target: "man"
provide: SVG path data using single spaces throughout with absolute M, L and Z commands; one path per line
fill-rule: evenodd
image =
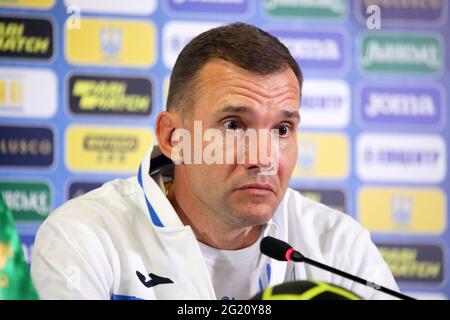
M 287 241 L 311 258 L 393 289 L 398 289 L 390 271 L 370 239 L 369 233 L 350 217 L 307 199 L 287 186 L 297 159 L 296 131 L 300 121 L 299 108 L 303 78 L 300 69 L 285 46 L 268 33 L 247 24 L 233 24 L 205 32 L 191 41 L 179 55 L 171 76 L 166 112 L 158 116 L 155 130 L 158 144 L 142 161 L 137 177 L 126 180 L 114 180 L 85 195 L 70 201 L 55 211 L 43 224 L 38 232 L 33 255 L 32 274 L 41 298 L 94 299 L 248 299 L 266 287 L 293 280 L 320 280 L 344 287 L 366 298 L 390 298 L 373 290 L 316 268 L 301 264 L 297 265 L 272 260 L 259 252 L 259 243 L 264 236 L 269 235 Z M 246 140 L 243 134 L 252 130 L 265 135 L 267 144 L 258 141 L 256 148 L 270 150 L 268 157 L 258 155 L 254 161 L 250 161 L 252 145 L 241 147 L 221 141 L 219 137 Z M 194 137 L 200 126 L 203 133 L 210 130 L 216 138 L 197 141 Z M 209 152 L 198 153 L 209 146 L 215 151 L 208 154 L 214 158 L 232 160 L 225 163 L 204 158 Z

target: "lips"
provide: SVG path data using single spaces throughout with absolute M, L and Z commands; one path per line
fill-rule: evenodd
M 260 196 L 271 194 L 271 193 L 275 194 L 275 191 L 271 184 L 257 183 L 250 183 L 252 184 L 247 184 L 240 187 L 236 190 L 243 191 L 249 193 L 253 195 L 262 195 Z

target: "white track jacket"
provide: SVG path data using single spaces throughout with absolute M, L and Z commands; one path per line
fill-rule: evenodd
M 66 203 L 54 211 L 43 223 L 38 231 L 33 251 L 31 271 L 34 283 L 42 299 L 217 299 L 197 241 L 191 227 L 183 225 L 161 188 L 162 176 L 159 171 L 167 159 L 155 148 L 154 152 L 149 152 L 142 161 L 137 177 L 126 179 L 117 179 L 106 183 L 101 187 Z M 306 198 L 293 189 L 288 189 L 277 210 L 265 229 L 265 234 L 284 240 L 308 257 L 394 290 L 399 290 L 389 269 L 371 240 L 369 232 L 350 217 Z M 367 299 L 391 299 L 378 291 L 309 265 L 271 260 L 267 285 L 271 286 L 293 280 L 320 280 L 343 287 Z

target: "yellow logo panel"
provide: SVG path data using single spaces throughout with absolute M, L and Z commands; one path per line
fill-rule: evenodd
M 344 179 L 348 176 L 349 170 L 349 143 L 347 137 L 341 134 L 335 134 L 321 133 L 315 134 L 302 132 L 298 134 L 298 157 L 297 164 L 293 172 L 293 178 L 302 179 Z
M 80 24 L 80 28 L 70 28 L 67 22 L 65 27 L 66 37 L 66 56 L 69 62 L 76 64 L 115 66 L 142 67 L 148 67 L 154 64 L 156 57 L 156 31 L 154 25 L 148 21 L 136 20 L 100 19 L 88 18 L 82 18 Z
M 22 7 L 27 8 L 27 7 L 31 8 L 46 9 L 52 7 L 54 4 L 54 0 L 0 0 L 0 7 L 9 7 L 18 8 Z
M 438 189 L 387 188 L 375 187 L 367 187 L 361 189 L 358 196 L 358 209 L 359 219 L 362 224 L 370 230 L 376 232 L 403 233 L 432 234 L 440 234 L 446 229 L 446 199 L 444 193 Z
M 7 262 L 12 255 L 13 251 L 12 252 L 12 248 L 9 244 L 2 242 L 0 242 L 0 270 L 4 269 L 6 265 Z
M 146 128 L 102 127 L 78 126 L 70 126 L 66 132 L 66 163 L 70 170 L 84 172 L 132 173 L 136 172 L 143 157 L 152 144 L 152 136 L 150 128 Z

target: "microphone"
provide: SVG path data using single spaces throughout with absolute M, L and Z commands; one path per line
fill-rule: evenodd
M 262 240 L 260 244 L 260 252 L 269 257 L 281 261 L 286 261 L 303 262 L 338 275 L 364 285 L 404 300 L 415 300 L 415 299 L 401 293 L 379 285 L 369 281 L 347 273 L 308 258 L 303 255 L 294 249 L 287 243 L 281 240 L 266 235 Z

